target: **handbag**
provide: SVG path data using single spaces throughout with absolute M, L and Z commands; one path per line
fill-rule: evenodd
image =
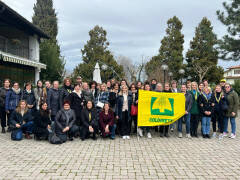
M 131 116 L 137 116 L 138 112 L 138 107 L 133 104 L 131 106 Z
M 53 133 L 49 133 L 49 135 L 48 139 L 51 144 L 62 144 L 62 143 L 61 139 L 57 136 L 55 132 L 51 132 Z
M 102 108 L 104 107 L 104 103 L 100 102 L 99 99 L 100 94 L 99 93 L 98 100 L 98 101 L 96 105 L 97 107 Z

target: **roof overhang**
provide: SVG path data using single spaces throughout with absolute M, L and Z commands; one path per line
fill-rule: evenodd
M 5 23 L 15 27 L 29 34 L 33 35 L 35 34 L 39 36 L 39 38 L 44 38 L 49 39 L 48 35 L 47 35 L 37 27 L 30 22 L 22 16 L 8 6 L 0 0 L 0 21 L 6 22 Z
M 0 60 L 7 62 L 8 62 L 24 65 L 34 67 L 41 69 L 46 69 L 46 65 L 41 63 L 37 62 L 27 59 L 20 57 L 10 54 L 0 51 Z

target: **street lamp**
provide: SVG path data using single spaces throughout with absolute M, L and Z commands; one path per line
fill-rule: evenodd
M 161 68 L 164 72 L 164 85 L 165 83 L 165 73 L 168 69 L 168 65 L 166 64 L 162 64 Z
M 168 75 L 170 78 L 170 82 L 172 79 L 173 73 L 171 72 L 169 72 Z
M 184 69 L 180 69 L 179 72 L 179 73 L 181 76 L 181 83 L 182 85 L 183 74 L 184 76 L 185 70 Z

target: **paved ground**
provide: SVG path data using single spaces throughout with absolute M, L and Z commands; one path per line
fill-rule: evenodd
M 200 138 L 196 138 L 188 139 L 184 138 L 180 139 L 173 135 L 169 138 L 160 138 L 158 134 L 154 134 L 152 139 L 142 138 L 138 141 L 136 136 L 131 138 L 131 140 L 123 140 L 118 137 L 115 141 L 99 139 L 96 141 L 88 140 L 83 142 L 78 139 L 61 145 L 52 145 L 47 142 L 40 142 L 32 140 L 24 140 L 20 142 L 15 142 L 10 140 L 10 134 L 0 134 L 0 179 L 94 179 L 166 179 L 240 179 L 240 133 L 236 139 L 232 139 L 226 138 L 222 140 L 214 139 L 209 140 Z M 238 132 L 240 131 L 239 125 Z

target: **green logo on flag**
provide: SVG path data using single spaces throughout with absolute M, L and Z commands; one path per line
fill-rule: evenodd
M 151 100 L 151 115 L 161 115 L 170 116 L 174 116 L 174 99 L 172 98 L 168 98 L 164 96 L 160 96 L 162 97 L 152 97 Z

